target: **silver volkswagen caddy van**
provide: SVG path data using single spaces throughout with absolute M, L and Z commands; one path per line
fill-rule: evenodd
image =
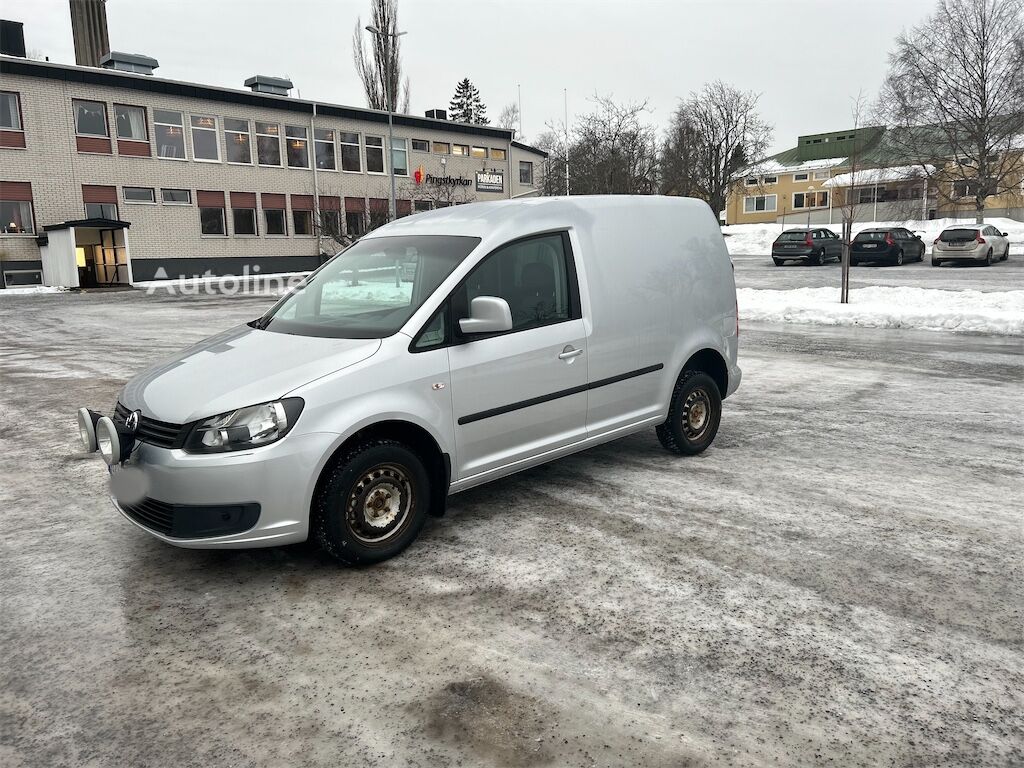
M 373 231 L 320 268 L 256 320 L 214 336 L 139 374 L 125 386 L 111 415 L 80 409 L 79 428 L 86 450 L 99 450 L 111 471 L 115 505 L 129 521 L 169 544 L 195 548 L 236 548 L 280 545 L 312 538 L 345 563 L 372 563 L 394 556 L 414 540 L 428 515 L 442 515 L 448 495 L 652 426 L 667 450 L 694 455 L 709 447 L 719 427 L 722 401 L 739 386 L 737 304 L 732 266 L 715 216 L 703 201 L 664 197 L 598 196 L 478 203 L 411 215 Z

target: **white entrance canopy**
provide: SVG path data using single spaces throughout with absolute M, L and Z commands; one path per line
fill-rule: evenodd
M 925 170 L 929 176 L 935 173 L 936 169 L 933 165 L 925 165 L 923 170 L 921 166 L 905 166 L 885 168 L 871 168 L 837 175 L 823 182 L 821 186 L 836 188 L 871 186 L 888 183 L 905 182 L 910 182 L 923 179 L 926 175 Z
M 88 285 L 131 283 L 131 268 L 127 253 L 126 231 L 131 223 L 113 219 L 91 218 L 44 226 L 45 235 L 39 238 L 43 285 L 70 288 L 81 287 L 82 273 L 80 269 L 86 266 L 80 257 L 80 252 L 85 246 L 92 250 L 92 263 L 88 265 Z

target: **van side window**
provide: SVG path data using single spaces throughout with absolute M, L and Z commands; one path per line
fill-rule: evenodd
M 572 294 L 576 289 L 571 283 L 563 235 L 555 233 L 511 243 L 490 254 L 466 279 L 464 295 L 457 304 L 467 308 L 472 299 L 478 296 L 497 296 L 506 300 L 511 308 L 514 332 L 572 319 Z
M 412 345 L 414 350 L 423 351 L 445 345 L 448 339 L 447 328 L 447 302 L 438 311 L 418 335 Z

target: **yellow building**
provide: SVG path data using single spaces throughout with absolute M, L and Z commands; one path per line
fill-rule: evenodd
M 911 165 L 888 145 L 885 128 L 870 127 L 853 130 L 800 136 L 796 147 L 784 151 L 749 169 L 748 174 L 733 186 L 728 196 L 725 213 L 725 224 L 778 223 L 784 225 L 838 225 L 842 219 L 841 208 L 850 198 L 856 206 L 856 221 L 883 221 L 952 217 L 973 219 L 975 215 L 972 182 L 955 179 L 964 174 L 952 172 L 953 162 L 947 163 L 946 169 L 928 166 L 930 181 L 926 182 L 921 167 Z M 1024 220 L 1024 153 L 1018 153 L 1021 167 L 1009 192 L 988 198 L 986 202 L 986 216 L 999 216 Z M 856 159 L 855 173 L 851 157 Z

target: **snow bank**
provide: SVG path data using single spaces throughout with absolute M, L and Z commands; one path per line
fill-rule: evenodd
M 0 289 L 0 297 L 9 296 L 32 295 L 67 292 L 67 288 L 59 287 L 37 286 L 28 286 L 24 287 L 11 287 Z
M 804 227 L 805 223 L 797 214 L 793 214 L 785 227 L 778 223 L 730 225 L 722 227 L 730 255 L 769 255 L 772 243 L 782 230 Z M 865 229 L 879 227 L 903 227 L 921 235 L 930 252 L 932 243 L 945 228 L 955 226 L 973 225 L 973 220 L 944 218 L 932 220 L 922 220 L 867 222 L 856 222 L 853 227 L 854 235 Z M 1011 254 L 1024 254 L 1024 222 L 1005 218 L 987 218 L 985 222 L 1008 234 L 1011 242 Z M 834 224 L 812 224 L 811 227 L 826 227 L 841 235 L 841 213 L 834 211 Z
M 953 291 L 910 287 L 874 287 L 850 289 L 850 304 L 840 305 L 838 287 L 773 290 L 743 288 L 736 290 L 741 322 L 782 322 L 836 326 L 861 326 L 881 328 L 900 328 L 1016 336 L 1024 336 L 1024 290 L 997 292 L 983 292 L 972 290 Z

